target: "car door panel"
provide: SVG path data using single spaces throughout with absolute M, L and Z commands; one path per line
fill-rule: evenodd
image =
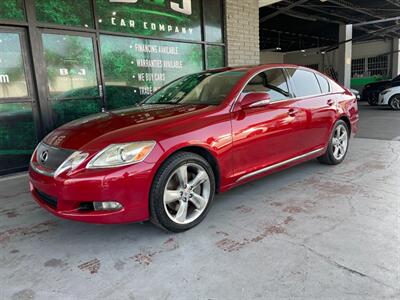
M 235 175 L 240 176 L 274 164 L 292 158 L 298 154 L 298 150 L 296 146 L 299 142 L 299 132 L 302 128 L 301 120 L 297 116 L 300 111 L 294 99 L 287 94 L 282 96 L 281 100 L 276 92 L 280 89 L 276 89 L 271 93 L 272 99 L 270 104 L 261 107 L 243 108 L 238 107 L 232 113 L 233 149 L 234 156 L 233 160 L 235 168 Z M 265 91 L 269 92 L 272 84 L 277 84 L 278 79 L 273 77 L 277 74 L 271 74 L 266 72 L 267 78 L 271 78 L 271 83 L 261 83 L 254 79 L 249 83 L 250 89 L 243 91 Z M 289 90 L 289 87 L 282 84 L 280 88 Z M 245 94 L 243 93 L 238 100 L 239 105 Z M 279 80 L 287 80 L 284 76 Z M 268 88 L 263 88 L 262 84 Z

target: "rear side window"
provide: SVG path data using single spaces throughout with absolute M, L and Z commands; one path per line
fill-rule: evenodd
M 298 69 L 288 69 L 288 73 L 296 92 L 296 97 L 302 97 L 316 95 L 321 94 L 321 90 L 318 82 L 316 77 L 314 73 L 309 71 Z
M 289 88 L 284 74 L 282 69 L 273 69 L 262 72 L 254 77 L 247 85 L 244 90 L 245 93 L 252 92 L 266 92 L 270 94 L 272 102 L 276 101 L 283 100 L 290 98 Z
M 327 79 L 326 79 L 320 75 L 319 74 L 315 74 L 317 78 L 321 88 L 323 94 L 329 93 L 330 91 L 330 85 Z

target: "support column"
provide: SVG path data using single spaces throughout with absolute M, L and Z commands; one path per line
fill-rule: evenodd
M 256 64 L 260 64 L 260 48 L 259 25 L 259 0 L 225 0 L 225 30 L 227 61 L 228 66 Z
M 396 37 L 397 38 L 393 38 L 393 43 L 392 52 L 393 50 L 392 57 L 392 78 L 397 77 L 395 76 L 400 75 L 400 38 Z
M 351 75 L 352 53 L 352 34 L 353 30 L 352 25 L 340 25 L 339 34 L 339 42 L 340 42 L 338 54 L 338 81 L 346 87 L 350 88 L 351 82 Z M 345 43 L 345 41 L 349 41 Z

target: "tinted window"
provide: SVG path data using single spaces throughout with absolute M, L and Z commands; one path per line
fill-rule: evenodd
M 218 105 L 228 96 L 232 89 L 240 79 L 244 76 L 245 72 L 237 71 L 228 71 L 230 72 L 210 73 L 200 73 L 189 75 L 177 80 L 166 86 L 145 100 L 142 104 L 168 104 L 172 105 L 179 104 L 195 104 Z
M 254 77 L 248 84 L 245 88 L 243 92 L 265 92 L 269 93 L 271 97 L 271 101 L 277 101 L 286 99 L 290 97 L 288 86 L 282 69 L 272 69 L 274 70 L 269 70 L 261 73 Z
M 314 95 L 321 94 L 321 90 L 318 82 L 313 72 L 303 70 L 295 69 L 288 69 L 289 76 L 290 76 L 295 89 L 296 95 L 297 97 L 301 97 Z
M 320 85 L 322 92 L 322 93 L 326 94 L 324 93 L 329 93 L 330 91 L 330 86 L 328 80 L 327 80 L 323 77 L 317 74 L 316 75 L 316 76 Z

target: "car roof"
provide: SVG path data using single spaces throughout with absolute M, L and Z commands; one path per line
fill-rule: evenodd
M 208 70 L 209 71 L 221 72 L 226 71 L 255 71 L 270 68 L 306 68 L 304 67 L 292 64 L 272 63 L 270 64 L 250 65 L 245 65 L 221 68 Z M 316 70 L 311 70 L 314 71 Z

